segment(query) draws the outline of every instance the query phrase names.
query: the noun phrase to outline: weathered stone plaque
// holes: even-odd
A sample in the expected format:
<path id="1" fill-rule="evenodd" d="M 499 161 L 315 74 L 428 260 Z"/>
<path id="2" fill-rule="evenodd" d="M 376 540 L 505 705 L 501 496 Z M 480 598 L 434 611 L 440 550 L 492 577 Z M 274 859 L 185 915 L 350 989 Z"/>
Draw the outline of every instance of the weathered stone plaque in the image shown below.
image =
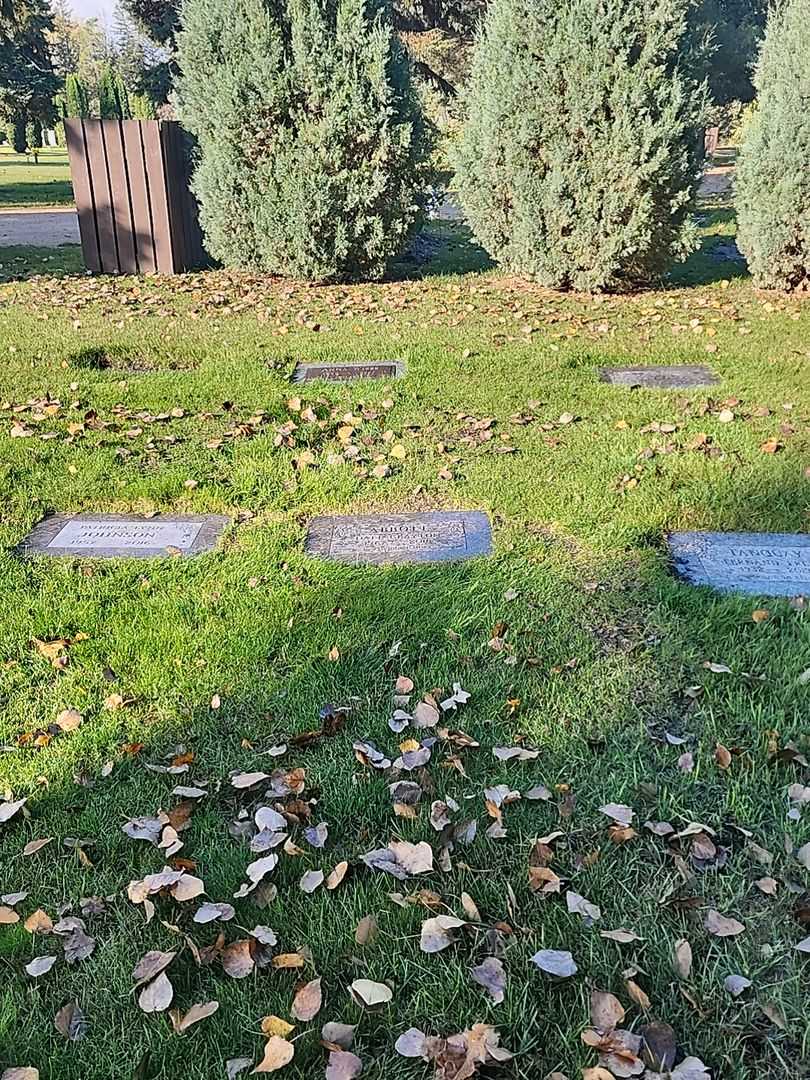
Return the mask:
<path id="1" fill-rule="evenodd" d="M 318 517 L 310 523 L 306 547 L 307 554 L 340 562 L 378 564 L 443 562 L 459 561 L 487 554 L 491 551 L 491 530 L 488 516 L 484 512 L 468 511 L 430 511 L 432 512 L 336 517 Z"/>
<path id="2" fill-rule="evenodd" d="M 602 381 L 616 385 L 654 389 L 687 389 L 717 384 L 720 380 L 706 365 L 675 365 L 673 366 L 652 366 L 629 368 L 607 368 L 601 370 L 600 377 Z"/>
<path id="3" fill-rule="evenodd" d="M 672 534 L 669 538 L 669 546 L 677 573 L 692 584 L 707 585 L 724 592 L 738 592 L 756 595 L 787 596 L 810 595 L 810 535 L 799 534 L 690 532 Z"/>
<path id="4" fill-rule="evenodd" d="M 296 367 L 291 380 L 297 383 L 318 380 L 333 382 L 346 382 L 367 379 L 387 379 L 400 378 L 404 373 L 404 363 L 399 360 L 373 363 L 327 364 L 299 363 Z"/>
<path id="5" fill-rule="evenodd" d="M 80 514 L 76 516 L 56 515 L 41 522 L 21 544 L 23 554 L 42 554 L 52 556 L 76 556 L 106 558 L 152 558 L 176 555 L 191 556 L 212 549 L 228 521 L 225 516 L 209 515 L 146 518 L 133 516 Z"/>

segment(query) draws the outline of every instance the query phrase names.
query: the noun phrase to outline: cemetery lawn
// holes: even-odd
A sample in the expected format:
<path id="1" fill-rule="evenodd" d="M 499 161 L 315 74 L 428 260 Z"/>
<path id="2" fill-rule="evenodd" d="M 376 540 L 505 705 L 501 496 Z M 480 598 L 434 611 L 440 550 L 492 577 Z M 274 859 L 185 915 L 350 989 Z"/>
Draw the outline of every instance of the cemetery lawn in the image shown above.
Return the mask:
<path id="1" fill-rule="evenodd" d="M 486 1075 L 536 1080 L 557 1069 L 573 1080 L 598 1059 L 582 1041 L 592 990 L 612 991 L 627 1010 L 622 1026 L 637 1033 L 653 1018 L 673 1027 L 680 1057 L 693 1054 L 723 1080 L 810 1076 L 807 938 L 809 809 L 789 819 L 788 788 L 809 782 L 810 612 L 785 600 L 715 594 L 673 580 L 664 535 L 682 529 L 807 531 L 810 508 L 810 303 L 755 293 L 744 275 L 702 253 L 669 288 L 620 298 L 564 297 L 491 271 L 437 274 L 370 286 L 319 288 L 215 271 L 162 281 L 41 275 L 0 285 L 0 795 L 28 802 L 0 828 L 0 894 L 27 892 L 0 930 L 0 1068 L 36 1066 L 45 1080 L 224 1078 L 226 1059 L 262 1060 L 261 1020 L 271 1014 L 294 1023 L 295 1058 L 279 1075 L 297 1079 L 324 1076 L 323 1022 L 352 1023 L 365 1077 L 410 1080 L 434 1069 L 394 1053 L 394 1041 L 410 1026 L 440 1036 L 491 1023 L 515 1058 Z M 316 513 L 481 508 L 493 518 L 494 556 L 443 567 L 351 568 L 304 557 L 305 524 Z M 216 552 L 190 561 L 23 561 L 12 550 L 38 520 L 51 512 L 225 513 L 234 520 Z M 459 683 L 472 697 L 444 726 L 481 742 L 477 749 L 441 739 L 420 781 L 426 790 L 415 820 L 393 815 L 388 775 L 362 765 L 351 744 L 369 738 L 395 758 L 401 739 L 387 728 L 397 676 L 413 679 L 414 697 Z M 271 804 L 266 784 L 238 791 L 230 773 L 303 769 L 313 824 L 329 823 L 325 849 L 313 849 L 296 826 L 272 876 L 279 895 L 265 907 L 234 897 L 255 854 L 228 830 L 240 811 Z M 127 820 L 183 804 L 172 788 L 202 783 L 208 794 L 192 805 L 180 855 L 212 901 L 234 904 L 234 920 L 198 926 L 191 919 L 201 901 L 156 897 L 152 922 L 126 896 L 127 884 L 163 868 L 160 850 L 121 831 Z M 217 1000 L 218 1012 L 177 1036 L 167 1015 L 142 1013 L 131 972 L 147 950 L 178 951 L 168 971 L 178 1009 Z M 244 940 L 256 924 L 273 927 L 279 955 L 301 950 L 304 967 L 228 977 L 219 960 L 198 968 L 192 948 Z M 631 391 L 599 382 L 600 366 L 708 362 L 723 381 L 706 392 Z M 405 358 L 408 376 L 392 383 L 289 385 L 294 362 Z M 402 882 L 364 867 L 361 856 L 395 838 L 433 843 L 438 868 Z M 460 805 L 453 820 L 478 819 L 478 837 L 441 870 L 429 806 L 450 796 Z M 93 955 L 68 965 L 60 937 L 24 929 L 35 910 L 84 917 Z M 420 951 L 421 923 L 438 913 L 465 916 L 464 892 L 481 915 L 439 954 Z M 521 792 L 545 784 L 550 797 L 503 808 L 504 839 L 491 839 L 483 791 L 501 783 Z M 529 890 L 532 841 L 559 832 L 546 857 L 562 882 L 557 896 Z M 505 1001 L 496 1005 L 468 972 L 497 947 L 507 974 Z M 390 983 L 394 998 L 378 1012 L 363 1011 L 346 992 L 356 978 Z M 323 1008 L 311 1023 L 290 1018 L 297 984 L 322 977 Z M 539 949 L 569 950 L 579 972 L 555 983 L 529 961 Z M 344 729 L 304 749 L 289 740 L 317 728 L 325 704 L 349 709 Z M 301 875 L 348 861 L 351 869 L 338 889 L 301 892 Z M 85 1037 L 73 1043 L 54 1027 L 54 1014 L 74 1001 L 88 1019 Z M 716 937 L 703 926 L 711 909 L 744 925 L 737 936 Z M 636 835 L 614 831 L 600 806 L 629 805 Z M 536 760 L 500 763 L 491 750 L 516 744 L 541 751 Z M 566 892 L 600 908 L 593 926 L 567 909 Z M 707 220 L 706 251 L 731 224 L 721 209 Z M 45 953 L 58 957 L 50 973 L 30 979 L 24 966 Z M 647 821 L 697 833 L 671 843 L 643 826 Z M 456 228 L 441 227 L 467 266 L 477 259 Z M 672 950 L 687 939 L 694 961 L 675 973 Z M 358 922 L 375 915 L 377 939 L 356 944 Z M 74 730 L 48 729 L 64 709 L 82 715 Z M 736 999 L 723 985 L 729 974 L 752 982 Z M 639 936 L 623 945 L 601 934 L 623 927 Z"/>
<path id="2" fill-rule="evenodd" d="M 67 152 L 63 147 L 43 148 L 38 155 L 36 164 L 33 155 L 18 155 L 6 144 L 0 147 L 0 209 L 73 205 L 73 194 Z"/>

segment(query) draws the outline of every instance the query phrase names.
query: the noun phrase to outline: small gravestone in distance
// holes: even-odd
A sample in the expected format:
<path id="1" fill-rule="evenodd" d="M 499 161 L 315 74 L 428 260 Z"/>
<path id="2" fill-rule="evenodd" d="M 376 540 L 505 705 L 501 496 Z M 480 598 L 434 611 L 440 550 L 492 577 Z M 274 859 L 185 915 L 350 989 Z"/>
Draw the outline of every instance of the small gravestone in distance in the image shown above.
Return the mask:
<path id="1" fill-rule="evenodd" d="M 737 592 L 755 595 L 786 596 L 810 595 L 810 536 L 801 534 L 686 532 L 672 534 L 667 538 L 676 573 L 691 584 L 709 586 L 723 592 Z"/>
<path id="2" fill-rule="evenodd" d="M 153 558 L 169 556 L 193 556 L 212 549 L 229 519 L 219 515 L 202 515 L 146 518 L 134 516 L 81 514 L 77 515 L 54 515 L 38 524 L 20 546 L 21 553 L 26 555 L 71 556 L 105 558 Z"/>
<path id="3" fill-rule="evenodd" d="M 294 383 L 308 382 L 319 380 L 339 383 L 360 380 L 388 379 L 399 378 L 404 375 L 404 363 L 399 360 L 373 363 L 328 364 L 298 363 L 291 378 Z"/>
<path id="4" fill-rule="evenodd" d="M 607 368 L 600 371 L 601 381 L 621 386 L 654 389 L 688 389 L 718 384 L 719 379 L 706 365 L 674 365 L 672 366 L 652 366 L 628 368 Z"/>
<path id="5" fill-rule="evenodd" d="M 432 563 L 459 561 L 487 554 L 491 551 L 491 530 L 488 516 L 481 511 L 431 511 L 420 513 L 318 517 L 310 523 L 306 546 L 309 555 L 343 563 L 368 564 Z"/>

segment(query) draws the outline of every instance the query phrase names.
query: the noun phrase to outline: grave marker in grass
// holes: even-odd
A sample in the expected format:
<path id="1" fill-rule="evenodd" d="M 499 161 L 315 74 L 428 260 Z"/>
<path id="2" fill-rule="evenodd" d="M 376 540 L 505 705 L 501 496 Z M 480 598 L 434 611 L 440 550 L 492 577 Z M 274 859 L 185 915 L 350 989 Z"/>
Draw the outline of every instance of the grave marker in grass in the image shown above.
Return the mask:
<path id="1" fill-rule="evenodd" d="M 405 365 L 400 361 L 386 361 L 382 362 L 358 362 L 342 364 L 298 363 L 292 375 L 292 382 L 299 383 L 319 380 L 340 383 L 361 380 L 376 380 L 400 378 L 404 375 Z"/>
<path id="2" fill-rule="evenodd" d="M 601 382 L 633 388 L 638 387 L 648 389 L 688 389 L 718 384 L 719 379 L 706 365 L 671 365 L 669 366 L 652 366 L 625 368 L 605 368 L 600 371 Z"/>
<path id="3" fill-rule="evenodd" d="M 220 515 L 164 516 L 149 518 L 134 516 L 103 514 L 61 515 L 47 518 L 34 528 L 21 544 L 20 551 L 26 555 L 69 556 L 105 558 L 154 558 L 179 555 L 188 557 L 213 549 L 229 518 Z"/>
<path id="4" fill-rule="evenodd" d="M 310 523 L 306 545 L 308 555 L 351 564 L 387 564 L 451 562 L 464 560 L 487 554 L 491 551 L 491 529 L 488 515 L 477 511 L 431 511 L 420 513 L 318 517 Z"/>
<path id="5" fill-rule="evenodd" d="M 671 534 L 668 541 L 676 573 L 693 585 L 707 585 L 723 592 L 737 592 L 754 595 L 787 596 L 810 595 L 810 536 L 801 534 L 689 532 Z"/>

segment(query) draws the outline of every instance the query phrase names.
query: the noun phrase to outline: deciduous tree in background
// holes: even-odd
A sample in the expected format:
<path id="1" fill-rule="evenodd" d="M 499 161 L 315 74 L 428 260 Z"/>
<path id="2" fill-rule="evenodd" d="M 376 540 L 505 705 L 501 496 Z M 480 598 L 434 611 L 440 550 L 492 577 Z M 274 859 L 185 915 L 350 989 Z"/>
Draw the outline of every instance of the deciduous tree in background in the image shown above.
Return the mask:
<path id="1" fill-rule="evenodd" d="M 614 290 L 659 278 L 676 258 L 683 257 L 694 247 L 689 215 L 700 169 L 706 93 L 694 77 L 698 60 L 689 22 L 689 0 L 491 0 L 482 39 L 477 47 L 467 105 L 469 112 L 457 159 L 459 191 L 478 240 L 505 268 L 532 276 L 547 286 L 591 291 Z"/>
<path id="2" fill-rule="evenodd" d="M 210 254 L 227 265 L 255 267 L 274 273 L 317 280 L 379 278 L 392 258 L 402 251 L 418 219 L 428 175 L 426 131 L 411 82 L 409 62 L 394 33 L 386 0 L 185 0 L 178 44 L 179 69 L 178 109 L 182 122 L 199 140 L 199 159 L 192 184 L 201 205 L 201 220 Z"/>
<path id="3" fill-rule="evenodd" d="M 748 124 L 740 154 L 736 183 L 736 198 L 739 225 L 738 246 L 746 256 L 756 283 L 763 288 L 810 291 L 810 0 L 789 0 L 771 13 L 755 80 L 759 95 L 758 107 Z"/>

